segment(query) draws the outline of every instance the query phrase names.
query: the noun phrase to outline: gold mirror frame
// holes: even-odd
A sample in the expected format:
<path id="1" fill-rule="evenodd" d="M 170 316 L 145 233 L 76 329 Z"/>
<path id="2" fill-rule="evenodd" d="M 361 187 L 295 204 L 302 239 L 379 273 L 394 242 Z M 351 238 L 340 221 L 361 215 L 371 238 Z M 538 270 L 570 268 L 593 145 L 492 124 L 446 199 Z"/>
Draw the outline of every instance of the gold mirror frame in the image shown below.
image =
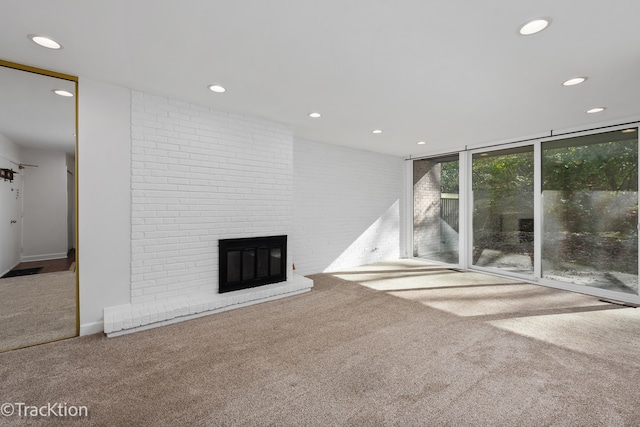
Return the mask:
<path id="1" fill-rule="evenodd" d="M 75 337 L 79 336 L 80 332 L 80 304 L 79 279 L 80 275 L 78 225 L 78 196 L 78 121 L 78 77 L 66 74 L 3 60 L 0 59 L 0 66 L 50 77 L 57 78 L 73 82 L 75 87 L 75 151 L 76 155 L 75 160 L 75 204 L 74 208 L 75 220 L 75 229 L 76 265 L 75 278 L 76 298 L 75 304 L 76 312 L 76 328 Z M 62 340 L 67 339 L 72 337 L 65 337 L 52 340 L 5 350 L 3 351 L 8 351 Z"/>

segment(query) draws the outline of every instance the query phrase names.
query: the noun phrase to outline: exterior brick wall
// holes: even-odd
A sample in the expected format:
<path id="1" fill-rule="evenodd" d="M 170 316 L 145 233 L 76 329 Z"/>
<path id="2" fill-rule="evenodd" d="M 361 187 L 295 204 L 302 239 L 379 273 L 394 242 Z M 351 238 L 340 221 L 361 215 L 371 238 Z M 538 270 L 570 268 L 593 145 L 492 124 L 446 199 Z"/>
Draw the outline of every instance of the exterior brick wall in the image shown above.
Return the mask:
<path id="1" fill-rule="evenodd" d="M 413 164 L 414 228 L 414 244 L 413 255 L 418 256 L 427 253 L 432 242 L 439 242 L 441 239 L 440 213 L 441 205 L 441 192 L 440 163 L 427 160 L 415 160 Z"/>

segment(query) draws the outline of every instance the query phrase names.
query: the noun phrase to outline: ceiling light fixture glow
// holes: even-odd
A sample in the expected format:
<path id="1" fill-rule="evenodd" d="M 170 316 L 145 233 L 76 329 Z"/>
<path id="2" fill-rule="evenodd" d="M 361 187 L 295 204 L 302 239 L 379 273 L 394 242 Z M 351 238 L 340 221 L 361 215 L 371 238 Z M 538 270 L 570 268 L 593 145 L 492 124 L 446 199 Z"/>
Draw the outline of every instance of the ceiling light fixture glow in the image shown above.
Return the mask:
<path id="1" fill-rule="evenodd" d="M 378 129 L 376 129 L 371 132 L 374 134 L 381 134 L 382 132 L 382 130 Z"/>
<path id="2" fill-rule="evenodd" d="M 519 27 L 519 34 L 527 36 L 528 35 L 532 35 L 537 33 L 543 30 L 548 27 L 551 22 L 550 18 L 539 18 L 527 22 Z"/>
<path id="3" fill-rule="evenodd" d="M 420 141 L 416 143 L 419 145 L 425 145 L 426 143 L 426 141 Z"/>
<path id="4" fill-rule="evenodd" d="M 222 86 L 217 84 L 213 84 L 208 86 L 209 90 L 210 90 L 216 93 L 222 93 L 226 91 L 226 89 Z"/>
<path id="5" fill-rule="evenodd" d="M 621 133 L 632 133 L 637 131 L 637 129 L 626 129 L 621 131 L 623 132 Z"/>
<path id="6" fill-rule="evenodd" d="M 71 97 L 75 96 L 70 92 L 65 90 L 57 89 L 52 91 L 57 95 L 65 97 Z"/>
<path id="7" fill-rule="evenodd" d="M 317 112 L 311 112 L 310 114 L 309 112 L 309 117 L 314 118 L 320 118 L 321 116 L 321 114 Z"/>
<path id="8" fill-rule="evenodd" d="M 41 46 L 46 48 L 55 50 L 62 49 L 62 45 L 56 41 L 48 37 L 31 34 L 27 37 L 35 43 Z"/>
<path id="9" fill-rule="evenodd" d="M 562 83 L 563 86 L 573 86 L 582 83 L 588 79 L 587 77 L 574 77 L 576 78 L 572 78 Z"/>
<path id="10" fill-rule="evenodd" d="M 603 111 L 607 108 L 603 107 L 596 107 L 591 109 L 590 109 L 586 111 L 586 113 L 591 114 L 598 113 Z"/>

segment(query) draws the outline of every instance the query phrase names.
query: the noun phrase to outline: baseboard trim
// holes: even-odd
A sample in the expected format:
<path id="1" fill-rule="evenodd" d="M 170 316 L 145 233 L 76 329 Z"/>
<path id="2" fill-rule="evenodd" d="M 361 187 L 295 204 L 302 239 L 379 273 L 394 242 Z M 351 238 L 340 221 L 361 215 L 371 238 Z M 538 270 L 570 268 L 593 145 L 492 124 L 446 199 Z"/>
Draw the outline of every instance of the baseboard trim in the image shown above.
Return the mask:
<path id="1" fill-rule="evenodd" d="M 99 322 L 95 322 L 83 324 L 80 325 L 80 336 L 90 335 L 103 332 L 104 330 L 104 323 L 101 321 L 97 321 Z"/>
<path id="2" fill-rule="evenodd" d="M 67 253 L 55 253 L 51 254 L 32 255 L 22 256 L 21 258 L 21 262 L 26 262 L 43 261 L 61 259 L 67 258 Z"/>

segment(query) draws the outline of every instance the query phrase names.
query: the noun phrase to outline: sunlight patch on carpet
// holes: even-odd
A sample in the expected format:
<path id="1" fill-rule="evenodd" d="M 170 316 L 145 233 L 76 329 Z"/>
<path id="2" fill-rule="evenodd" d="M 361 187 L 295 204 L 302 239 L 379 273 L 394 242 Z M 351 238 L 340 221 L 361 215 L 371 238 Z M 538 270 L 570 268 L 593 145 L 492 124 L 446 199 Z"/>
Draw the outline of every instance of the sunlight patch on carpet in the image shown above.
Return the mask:
<path id="1" fill-rule="evenodd" d="M 613 308 L 609 310 L 559 314 L 542 316 L 522 317 L 489 321 L 491 325 L 516 334 L 546 342 L 567 349 L 608 359 L 624 360 L 640 367 L 640 341 L 624 338 L 636 335 L 640 328 L 640 310 L 632 308 Z"/>

